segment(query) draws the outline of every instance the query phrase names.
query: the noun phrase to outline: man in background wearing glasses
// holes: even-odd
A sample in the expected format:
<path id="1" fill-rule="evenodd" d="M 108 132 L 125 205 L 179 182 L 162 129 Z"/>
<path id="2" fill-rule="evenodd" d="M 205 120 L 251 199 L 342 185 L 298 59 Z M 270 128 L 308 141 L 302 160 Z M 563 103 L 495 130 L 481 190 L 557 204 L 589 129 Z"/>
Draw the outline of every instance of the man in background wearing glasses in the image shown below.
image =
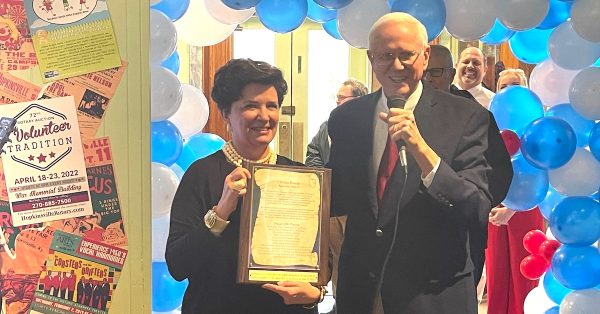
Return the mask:
<path id="1" fill-rule="evenodd" d="M 497 199 L 503 199 L 511 181 L 506 182 L 498 195 L 492 195 L 488 187 L 488 176 L 493 169 L 483 155 L 486 150 L 490 117 L 486 110 L 473 102 L 430 87 L 421 82 L 430 54 L 425 27 L 416 19 L 405 13 L 396 12 L 384 15 L 372 27 L 369 34 L 369 59 L 382 89 L 351 101 L 333 110 L 328 123 L 332 142 L 329 166 L 332 170 L 332 194 L 331 206 L 333 215 L 348 215 L 345 237 L 340 258 L 337 294 L 338 312 L 343 313 L 386 313 L 403 314 L 456 313 L 477 314 L 470 245 L 472 238 L 484 238 L 485 234 L 473 234 L 468 222 L 475 221 L 487 227 L 487 216 Z M 508 159 L 506 172 L 513 174 Z M 407 158 L 401 155 L 405 147 Z"/>

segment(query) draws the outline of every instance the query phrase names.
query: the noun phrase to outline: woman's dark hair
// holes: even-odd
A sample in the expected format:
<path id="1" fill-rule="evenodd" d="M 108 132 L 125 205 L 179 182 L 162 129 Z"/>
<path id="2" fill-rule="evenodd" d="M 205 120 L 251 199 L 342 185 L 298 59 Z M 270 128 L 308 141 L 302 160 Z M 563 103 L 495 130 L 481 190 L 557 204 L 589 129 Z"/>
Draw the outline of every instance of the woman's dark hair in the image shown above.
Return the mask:
<path id="1" fill-rule="evenodd" d="M 238 100 L 242 97 L 242 91 L 247 85 L 253 83 L 275 87 L 278 97 L 278 104 L 280 107 L 287 92 L 287 84 L 283 77 L 281 70 L 265 62 L 248 59 L 232 59 L 219 69 L 215 75 L 213 88 L 211 94 L 212 99 L 215 101 L 220 111 L 224 113 L 229 113 L 231 108 L 232 103 Z"/>

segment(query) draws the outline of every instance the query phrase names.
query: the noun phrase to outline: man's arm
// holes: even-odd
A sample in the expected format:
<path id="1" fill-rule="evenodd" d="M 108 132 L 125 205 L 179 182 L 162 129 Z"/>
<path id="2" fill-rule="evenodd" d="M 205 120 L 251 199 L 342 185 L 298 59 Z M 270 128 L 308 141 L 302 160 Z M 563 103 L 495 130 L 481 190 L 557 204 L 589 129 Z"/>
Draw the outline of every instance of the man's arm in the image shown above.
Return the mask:
<path id="1" fill-rule="evenodd" d="M 329 151 L 329 143 L 327 125 L 327 121 L 325 121 L 320 127 L 318 132 L 313 138 L 307 147 L 307 153 L 306 158 L 305 165 L 311 167 L 324 167 L 325 163 L 327 162 L 328 156 L 325 156 L 325 150 Z"/>

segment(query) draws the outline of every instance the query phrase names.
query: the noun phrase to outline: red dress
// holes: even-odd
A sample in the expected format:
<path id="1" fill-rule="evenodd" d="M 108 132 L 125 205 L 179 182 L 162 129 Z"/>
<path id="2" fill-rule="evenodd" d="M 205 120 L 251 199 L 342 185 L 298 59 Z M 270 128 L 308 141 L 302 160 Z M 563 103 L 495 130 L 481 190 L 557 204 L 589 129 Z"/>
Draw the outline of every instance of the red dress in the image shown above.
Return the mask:
<path id="1" fill-rule="evenodd" d="M 528 231 L 536 229 L 545 231 L 544 219 L 538 209 L 528 211 L 516 212 L 509 221 L 507 225 L 503 225 L 498 227 L 488 222 L 488 246 L 486 250 L 486 265 L 488 308 L 488 314 L 515 314 L 524 313 L 523 304 L 528 293 L 538 285 L 538 281 L 527 280 L 520 272 L 520 261 L 529 254 L 524 248 L 522 242 L 524 236 Z"/>

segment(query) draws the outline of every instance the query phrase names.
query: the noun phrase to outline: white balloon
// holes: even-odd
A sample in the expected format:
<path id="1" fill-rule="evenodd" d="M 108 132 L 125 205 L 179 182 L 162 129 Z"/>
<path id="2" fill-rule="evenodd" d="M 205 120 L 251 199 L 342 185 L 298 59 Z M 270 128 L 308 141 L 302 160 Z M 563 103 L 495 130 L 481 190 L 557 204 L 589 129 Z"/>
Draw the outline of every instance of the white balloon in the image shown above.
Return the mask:
<path id="1" fill-rule="evenodd" d="M 577 290 L 573 291 L 566 295 L 560 305 L 560 314 L 597 314 L 600 310 L 600 290 L 596 289 L 586 289 L 584 290 Z"/>
<path id="2" fill-rule="evenodd" d="M 255 7 L 249 8 L 250 9 L 239 10 L 233 9 L 226 5 L 220 0 L 214 0 L 205 2 L 208 13 L 214 18 L 218 21 L 224 24 L 230 25 L 235 24 L 240 24 L 244 22 L 250 18 L 256 11 Z"/>
<path id="3" fill-rule="evenodd" d="M 449 33 L 460 40 L 465 41 L 476 40 L 486 35 L 490 31 L 496 20 L 496 14 L 495 10 L 496 0 L 444 0 L 446 7 L 446 28 Z"/>
<path id="4" fill-rule="evenodd" d="M 368 48 L 368 37 L 370 29 L 377 20 L 384 15 L 390 12 L 390 8 L 388 6 L 386 1 L 352 1 L 350 4 L 338 10 L 338 29 L 342 38 L 352 46 L 356 48 Z"/>
<path id="5" fill-rule="evenodd" d="M 569 96 L 570 102 L 574 110 L 578 112 L 582 117 L 592 120 L 600 120 L 600 67 L 588 67 L 577 74 L 574 78 L 570 85 Z"/>
<path id="6" fill-rule="evenodd" d="M 152 213 L 154 218 L 170 213 L 171 205 L 177 189 L 179 182 L 175 173 L 168 167 L 163 164 L 152 162 Z"/>
<path id="7" fill-rule="evenodd" d="M 551 58 L 548 58 L 535 66 L 530 76 L 530 89 L 536 93 L 542 101 L 545 106 L 549 107 L 560 104 L 569 103 L 569 87 L 573 79 L 580 71 L 573 71 L 565 69 L 555 64 Z"/>
<path id="8" fill-rule="evenodd" d="M 557 27 L 552 32 L 548 44 L 548 51 L 550 56 L 557 65 L 570 70 L 579 70 L 590 66 L 600 58 L 600 43 L 594 43 L 584 39 L 576 33 L 570 21 L 566 21 Z"/>
<path id="9" fill-rule="evenodd" d="M 170 214 L 166 214 L 159 216 L 152 219 L 152 261 L 161 262 L 165 262 L 165 253 L 167 240 L 169 232 Z"/>
<path id="10" fill-rule="evenodd" d="M 571 9 L 571 20 L 573 24 L 573 27 L 578 34 L 583 38 L 589 41 L 596 42 L 600 42 L 600 1 L 596 0 L 579 0 L 573 1 L 573 5 Z"/>
<path id="11" fill-rule="evenodd" d="M 179 36 L 186 42 L 194 46 L 209 46 L 221 42 L 231 35 L 237 25 L 235 24 L 230 25 L 221 23 L 210 15 L 206 6 L 206 1 L 221 1 L 219 0 L 195 0 L 190 2 L 188 9 L 184 15 L 177 21 L 175 23 Z"/>
<path id="12" fill-rule="evenodd" d="M 181 180 L 185 172 L 178 164 L 175 163 L 168 167 L 177 175 L 175 176 L 177 176 L 179 180 Z"/>
<path id="13" fill-rule="evenodd" d="M 542 286 L 541 285 L 531 290 L 526 297 L 524 303 L 524 314 L 543 314 L 549 309 L 557 305 L 547 296 L 547 295 Z"/>
<path id="14" fill-rule="evenodd" d="M 553 170 L 549 170 L 549 177 L 551 185 L 560 193 L 569 196 L 587 196 L 596 192 L 600 186 L 600 164 L 589 151 L 583 148 L 577 148 L 572 158 L 563 166 Z"/>
<path id="15" fill-rule="evenodd" d="M 159 11 L 154 9 L 150 9 L 150 61 L 154 64 L 158 64 L 167 59 L 175 50 L 177 42 L 177 32 L 173 23 L 166 15 Z"/>
<path id="16" fill-rule="evenodd" d="M 497 6 L 497 10 L 499 18 L 503 25 L 510 29 L 520 31 L 527 30 L 535 27 L 543 21 L 547 14 L 549 9 L 549 0 L 505 0 L 499 2 Z"/>
<path id="17" fill-rule="evenodd" d="M 162 1 L 163 0 L 150 0 L 150 5 L 153 5 L 158 3 Z"/>
<path id="18" fill-rule="evenodd" d="M 185 84 L 182 85 L 183 91 L 183 95 L 181 104 L 177 112 L 168 119 L 175 124 L 181 133 L 182 137 L 186 138 L 202 131 L 208 120 L 209 114 L 209 107 L 208 102 L 201 90 L 191 85 Z"/>
<path id="19" fill-rule="evenodd" d="M 548 240 L 557 240 L 556 238 L 553 234 L 550 227 L 548 227 L 545 234 L 546 234 L 547 241 Z M 539 282 L 543 282 L 542 280 Z"/>
<path id="20" fill-rule="evenodd" d="M 183 93 L 182 86 L 176 75 L 167 69 L 157 65 L 153 65 L 151 72 L 151 121 L 159 121 L 164 120 L 172 116 L 179 108 L 182 101 Z"/>

